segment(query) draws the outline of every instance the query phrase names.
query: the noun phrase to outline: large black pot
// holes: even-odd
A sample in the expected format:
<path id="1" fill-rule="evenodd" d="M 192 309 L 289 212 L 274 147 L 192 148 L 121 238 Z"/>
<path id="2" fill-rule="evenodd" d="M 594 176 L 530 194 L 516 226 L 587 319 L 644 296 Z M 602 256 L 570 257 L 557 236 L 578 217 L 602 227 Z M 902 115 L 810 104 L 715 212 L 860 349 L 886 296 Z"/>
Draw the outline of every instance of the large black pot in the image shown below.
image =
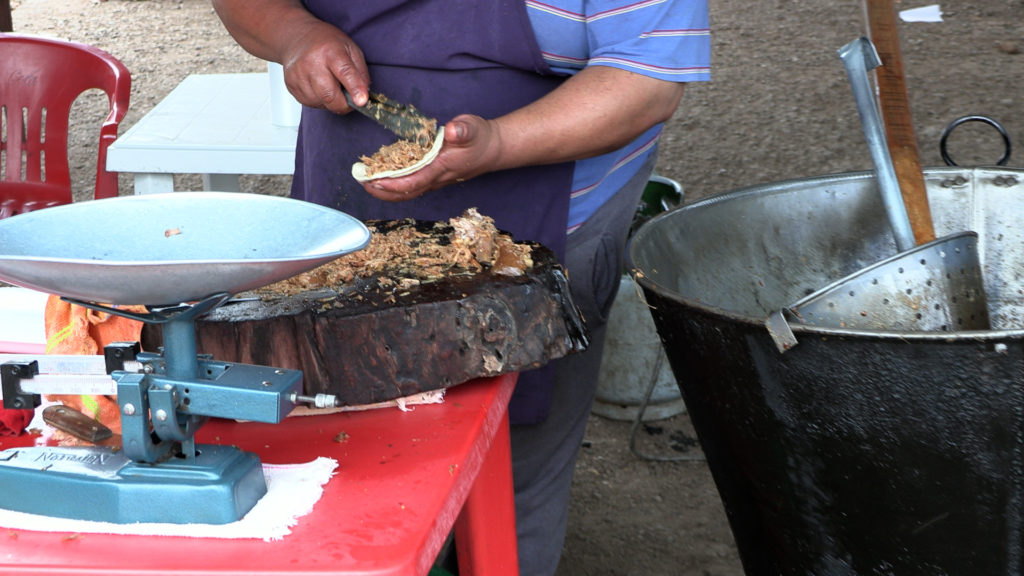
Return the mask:
<path id="1" fill-rule="evenodd" d="M 643 226 L 631 240 L 630 257 L 721 495 L 747 574 L 1014 574 L 1024 573 L 1024 263 L 1024 172 L 1011 169 L 926 169 L 927 186 L 938 235 L 973 229 L 978 231 L 993 330 L 931 333 L 887 332 L 792 326 L 799 345 L 780 353 L 765 327 L 765 316 L 834 281 L 897 252 L 872 174 L 856 173 L 766 185 L 718 195 L 659 216 Z"/>

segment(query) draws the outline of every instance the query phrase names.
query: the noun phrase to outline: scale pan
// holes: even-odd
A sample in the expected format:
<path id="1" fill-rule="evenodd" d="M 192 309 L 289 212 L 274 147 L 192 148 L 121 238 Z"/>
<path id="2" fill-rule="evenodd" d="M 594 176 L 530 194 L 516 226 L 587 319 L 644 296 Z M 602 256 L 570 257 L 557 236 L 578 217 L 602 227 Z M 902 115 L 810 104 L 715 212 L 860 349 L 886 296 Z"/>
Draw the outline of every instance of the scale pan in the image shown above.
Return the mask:
<path id="1" fill-rule="evenodd" d="M 205 192 L 175 192 L 86 201 L 39 210 L 0 220 L 0 281 L 83 301 L 120 305 L 166 306 L 195 301 L 220 292 L 232 294 L 274 283 L 367 246 L 371 233 L 359 220 L 336 210 L 289 198 L 245 193 Z"/>

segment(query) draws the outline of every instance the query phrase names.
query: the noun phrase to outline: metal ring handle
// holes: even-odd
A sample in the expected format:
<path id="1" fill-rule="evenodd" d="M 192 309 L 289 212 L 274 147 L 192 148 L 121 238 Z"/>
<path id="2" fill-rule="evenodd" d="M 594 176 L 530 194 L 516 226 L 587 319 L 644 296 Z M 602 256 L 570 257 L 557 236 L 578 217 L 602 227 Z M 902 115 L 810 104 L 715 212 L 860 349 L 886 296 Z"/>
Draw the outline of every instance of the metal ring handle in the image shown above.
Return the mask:
<path id="1" fill-rule="evenodd" d="M 977 121 L 987 124 L 995 128 L 1002 135 L 1005 151 L 1003 155 L 996 165 L 1001 166 L 1006 165 L 1011 155 L 1012 150 L 1010 136 L 1003 126 L 995 120 L 985 116 L 975 115 L 970 115 L 956 119 L 945 128 L 940 139 L 940 152 L 943 159 L 947 166 L 958 166 L 948 154 L 946 142 L 948 137 L 956 127 L 967 122 Z"/>

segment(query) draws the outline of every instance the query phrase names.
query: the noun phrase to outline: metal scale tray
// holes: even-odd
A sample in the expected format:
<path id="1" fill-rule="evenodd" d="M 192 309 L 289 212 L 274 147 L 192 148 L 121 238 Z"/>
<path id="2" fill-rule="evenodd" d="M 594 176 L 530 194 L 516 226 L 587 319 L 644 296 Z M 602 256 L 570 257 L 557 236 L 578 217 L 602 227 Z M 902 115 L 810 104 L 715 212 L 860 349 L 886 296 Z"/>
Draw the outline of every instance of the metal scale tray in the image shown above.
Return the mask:
<path id="1" fill-rule="evenodd" d="M 371 234 L 359 220 L 336 210 L 289 198 L 242 193 L 204 192 L 178 192 L 163 194 L 129 196 L 82 202 L 26 213 L 0 221 L 0 281 L 79 300 L 122 305 L 172 305 L 197 300 L 218 292 L 234 294 L 282 280 L 366 246 Z"/>

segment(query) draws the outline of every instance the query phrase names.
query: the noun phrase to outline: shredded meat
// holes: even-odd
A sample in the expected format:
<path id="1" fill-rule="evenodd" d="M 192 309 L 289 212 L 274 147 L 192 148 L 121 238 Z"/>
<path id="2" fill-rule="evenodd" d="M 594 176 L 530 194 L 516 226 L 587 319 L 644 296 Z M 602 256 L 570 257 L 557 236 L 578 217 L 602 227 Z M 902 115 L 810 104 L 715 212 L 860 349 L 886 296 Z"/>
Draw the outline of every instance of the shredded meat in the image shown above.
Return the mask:
<path id="1" fill-rule="evenodd" d="M 418 144 L 408 140 L 399 140 L 391 144 L 381 147 L 376 153 L 369 157 L 361 155 L 360 159 L 367 167 L 367 176 L 372 176 L 383 172 L 405 168 L 414 164 L 426 155 L 431 147 Z"/>
<path id="2" fill-rule="evenodd" d="M 517 244 L 508 235 L 496 230 L 492 218 L 480 214 L 474 209 L 469 209 L 462 216 L 450 219 L 451 233 L 446 236 L 425 233 L 412 226 L 396 226 L 381 234 L 371 223 L 371 241 L 366 248 L 346 255 L 313 270 L 292 277 L 256 291 L 265 295 L 290 295 L 320 288 L 336 288 L 349 284 L 358 277 L 374 279 L 382 287 L 402 290 L 455 275 L 472 275 L 488 270 L 501 275 L 520 275 L 533 265 L 530 244 Z"/>

